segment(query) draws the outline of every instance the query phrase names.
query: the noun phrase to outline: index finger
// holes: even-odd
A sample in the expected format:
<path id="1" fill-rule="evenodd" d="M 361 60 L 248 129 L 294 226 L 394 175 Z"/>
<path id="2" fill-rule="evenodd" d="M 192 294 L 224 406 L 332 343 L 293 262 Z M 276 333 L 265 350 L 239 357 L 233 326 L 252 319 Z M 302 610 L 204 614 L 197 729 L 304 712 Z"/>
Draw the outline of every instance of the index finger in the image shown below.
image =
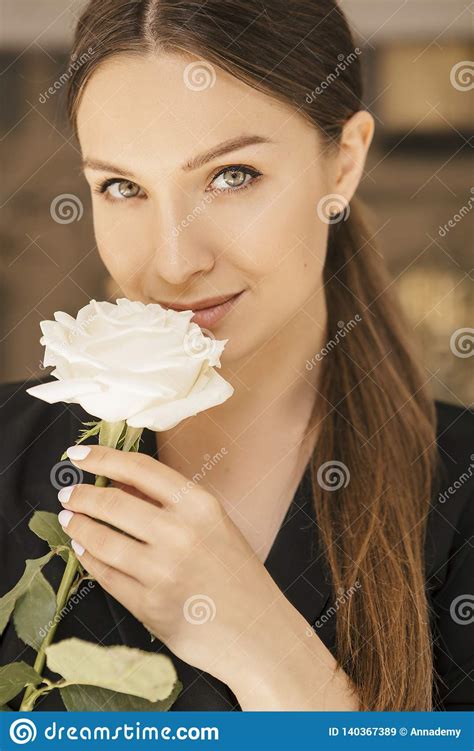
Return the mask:
<path id="1" fill-rule="evenodd" d="M 188 480 L 179 472 L 146 454 L 138 452 L 124 452 L 118 449 L 100 445 L 82 445 L 70 446 L 66 451 L 67 456 L 76 465 L 88 472 L 106 477 L 132 486 L 150 498 L 161 502 L 164 506 L 169 508 L 174 506 Z"/>

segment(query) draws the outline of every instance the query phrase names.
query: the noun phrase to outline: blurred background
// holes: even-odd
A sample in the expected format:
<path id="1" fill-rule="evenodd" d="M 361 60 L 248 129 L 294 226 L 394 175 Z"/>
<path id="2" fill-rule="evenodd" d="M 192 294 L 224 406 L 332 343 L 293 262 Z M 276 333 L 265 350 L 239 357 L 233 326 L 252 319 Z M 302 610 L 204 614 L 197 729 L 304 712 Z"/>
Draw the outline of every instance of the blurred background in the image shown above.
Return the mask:
<path id="1" fill-rule="evenodd" d="M 473 353 L 474 315 L 472 233 L 474 212 L 474 184 L 469 145 L 473 99 L 472 4 L 458 0 L 346 0 L 341 4 L 351 21 L 362 56 L 366 82 L 365 105 L 376 119 L 376 136 L 358 194 L 370 208 L 373 237 L 393 276 L 393 284 L 407 314 L 435 396 L 451 403 L 470 405 L 474 402 Z M 119 291 L 109 278 L 95 247 L 88 184 L 79 174 L 80 151 L 65 118 L 65 86 L 60 86 L 50 98 L 40 97 L 67 69 L 67 53 L 82 0 L 3 0 L 0 44 L 2 157 L 0 288 L 0 382 L 43 376 L 39 322 L 62 310 L 74 314 L 91 299 L 115 299 Z M 70 210 L 52 220 L 52 208 L 57 197 L 70 196 Z"/>

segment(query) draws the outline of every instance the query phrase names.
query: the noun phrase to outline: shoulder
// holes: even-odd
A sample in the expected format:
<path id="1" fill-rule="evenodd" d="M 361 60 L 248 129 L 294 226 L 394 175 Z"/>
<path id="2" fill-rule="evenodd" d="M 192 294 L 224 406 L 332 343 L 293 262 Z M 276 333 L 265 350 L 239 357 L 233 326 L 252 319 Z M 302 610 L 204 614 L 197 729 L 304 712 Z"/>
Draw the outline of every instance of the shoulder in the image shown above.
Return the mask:
<path id="1" fill-rule="evenodd" d="M 453 549 L 469 540 L 474 533 L 474 413 L 469 408 L 440 401 L 436 401 L 437 474 L 434 480 L 432 500 L 427 529 L 427 561 L 428 569 L 433 578 L 431 585 L 435 588 L 441 585 L 445 578 Z"/>
<path id="2" fill-rule="evenodd" d="M 435 481 L 432 503 L 432 516 L 439 521 L 444 521 L 451 530 L 448 535 L 451 539 L 456 531 L 463 532 L 457 527 L 473 520 L 474 504 L 474 413 L 470 408 L 441 401 L 436 401 L 436 434 L 438 461 L 437 474 Z"/>
<path id="3" fill-rule="evenodd" d="M 437 400 L 435 402 L 437 421 L 437 443 L 449 464 L 453 465 L 468 459 L 474 448 L 474 411 L 467 407 Z"/>
<path id="4" fill-rule="evenodd" d="M 429 572 L 427 587 L 430 600 L 434 635 L 434 655 L 437 678 L 435 685 L 435 700 L 439 708 L 454 710 L 471 709 L 472 684 L 469 675 L 474 668 L 473 631 L 474 596 L 472 592 L 472 572 L 474 568 L 474 413 L 468 408 L 437 401 L 437 444 L 440 472 L 433 499 L 427 531 L 427 561 Z"/>

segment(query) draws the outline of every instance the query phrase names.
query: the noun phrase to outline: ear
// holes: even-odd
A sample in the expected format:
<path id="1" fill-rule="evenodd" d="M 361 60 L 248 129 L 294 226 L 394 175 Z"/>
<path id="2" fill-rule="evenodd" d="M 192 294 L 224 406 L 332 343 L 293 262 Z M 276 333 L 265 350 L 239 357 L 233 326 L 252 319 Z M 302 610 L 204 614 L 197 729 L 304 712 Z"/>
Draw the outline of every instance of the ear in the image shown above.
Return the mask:
<path id="1" fill-rule="evenodd" d="M 333 191 L 344 198 L 346 203 L 350 202 L 357 188 L 362 175 L 367 155 L 374 134 L 374 119 L 367 110 L 361 110 L 356 113 L 345 123 L 341 136 L 338 155 L 335 161 L 333 176 L 334 176 Z"/>

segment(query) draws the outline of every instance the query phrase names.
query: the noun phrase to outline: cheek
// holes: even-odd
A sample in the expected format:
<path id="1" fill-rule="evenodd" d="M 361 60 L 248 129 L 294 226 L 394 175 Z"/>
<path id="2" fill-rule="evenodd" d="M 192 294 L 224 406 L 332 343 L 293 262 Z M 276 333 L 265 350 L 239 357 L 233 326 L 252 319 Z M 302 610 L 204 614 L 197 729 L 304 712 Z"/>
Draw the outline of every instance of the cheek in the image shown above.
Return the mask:
<path id="1" fill-rule="evenodd" d="M 311 313 L 318 318 L 320 314 L 322 290 L 322 279 L 327 247 L 328 226 L 318 216 L 316 208 L 320 193 L 314 188 L 310 190 L 285 190 L 271 205 L 267 205 L 239 238 L 241 266 L 246 265 L 245 273 L 251 281 L 252 295 L 246 310 L 254 321 L 253 328 L 280 329 L 293 313 L 309 303 Z"/>
<path id="2" fill-rule="evenodd" d="M 104 207 L 97 202 L 93 207 L 93 218 L 94 232 L 99 254 L 110 275 L 125 289 L 126 283 L 133 282 L 133 274 L 137 273 L 146 260 L 147 235 L 144 223 L 137 221 L 134 214 L 130 211 L 120 207 Z"/>
<path id="3" fill-rule="evenodd" d="M 238 244 L 241 251 L 241 255 L 256 283 L 264 285 L 282 284 L 307 289 L 309 285 L 316 285 L 321 277 L 325 261 L 329 226 L 320 219 L 317 212 L 317 205 L 320 194 L 316 185 L 310 190 L 294 189 L 282 190 L 276 198 L 254 213 L 253 219 L 245 224 L 246 230 L 240 234 Z"/>

